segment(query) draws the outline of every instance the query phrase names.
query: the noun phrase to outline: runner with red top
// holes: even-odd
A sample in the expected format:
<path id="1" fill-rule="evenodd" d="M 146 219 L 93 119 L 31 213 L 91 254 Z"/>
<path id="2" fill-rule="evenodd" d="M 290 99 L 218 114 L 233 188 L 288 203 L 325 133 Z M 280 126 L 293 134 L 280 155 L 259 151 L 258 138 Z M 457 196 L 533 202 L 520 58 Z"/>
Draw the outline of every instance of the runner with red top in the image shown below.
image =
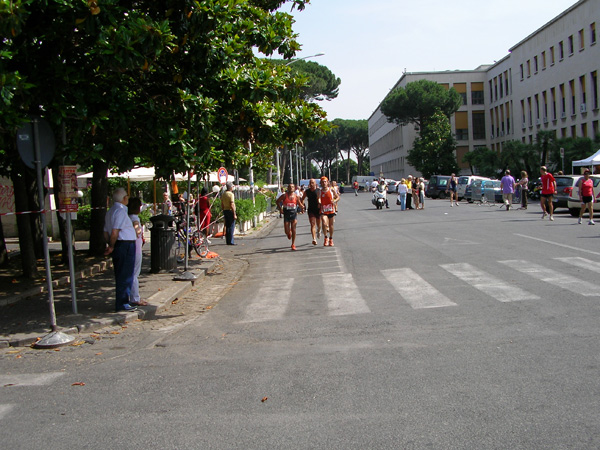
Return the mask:
<path id="1" fill-rule="evenodd" d="M 578 221 L 578 224 L 581 224 L 583 215 L 587 209 L 589 212 L 589 219 L 588 225 L 596 225 L 593 219 L 594 187 L 594 183 L 590 176 L 590 169 L 585 169 L 584 173 L 584 177 L 581 182 L 579 191 L 579 195 L 581 204 L 581 208 Z"/>
<path id="2" fill-rule="evenodd" d="M 284 219 L 284 228 L 287 238 L 292 240 L 291 250 L 295 251 L 296 249 L 295 243 L 296 235 L 297 215 L 298 207 L 303 214 L 304 210 L 304 206 L 299 196 L 295 192 L 296 187 L 294 183 L 290 183 L 287 188 L 287 191 L 277 199 L 277 206 L 280 212 L 283 213 Z"/>
<path id="3" fill-rule="evenodd" d="M 554 221 L 553 212 L 553 196 L 556 191 L 556 183 L 555 179 L 551 173 L 548 173 L 546 166 L 542 166 L 540 169 L 542 186 L 540 202 L 543 214 L 541 218 L 544 219 L 548 212 L 550 221 Z"/>
<path id="4" fill-rule="evenodd" d="M 329 187 L 329 182 L 328 178 L 323 176 L 320 180 L 321 187 L 320 194 L 320 202 L 322 223 L 322 227 L 324 235 L 324 246 L 334 246 L 333 240 L 334 228 L 334 220 L 336 213 L 336 204 L 339 200 L 339 195 Z"/>

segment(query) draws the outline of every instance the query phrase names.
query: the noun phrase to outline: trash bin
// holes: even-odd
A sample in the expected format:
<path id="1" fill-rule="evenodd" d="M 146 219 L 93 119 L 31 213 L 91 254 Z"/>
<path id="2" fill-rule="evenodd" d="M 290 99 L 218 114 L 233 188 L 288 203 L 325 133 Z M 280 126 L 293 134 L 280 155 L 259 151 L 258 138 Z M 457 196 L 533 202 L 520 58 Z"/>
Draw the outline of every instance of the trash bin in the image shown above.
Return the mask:
<path id="1" fill-rule="evenodd" d="M 177 268 L 175 241 L 176 228 L 173 216 L 161 214 L 150 218 L 152 225 L 150 229 L 151 235 L 151 273 L 157 273 L 164 271 L 169 271 Z"/>

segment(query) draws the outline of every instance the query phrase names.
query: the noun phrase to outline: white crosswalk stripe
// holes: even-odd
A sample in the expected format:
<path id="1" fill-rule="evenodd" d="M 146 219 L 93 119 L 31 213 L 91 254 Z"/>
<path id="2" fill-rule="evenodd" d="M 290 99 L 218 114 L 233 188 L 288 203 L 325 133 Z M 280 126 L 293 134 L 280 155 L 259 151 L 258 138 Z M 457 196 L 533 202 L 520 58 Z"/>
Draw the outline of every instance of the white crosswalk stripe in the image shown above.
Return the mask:
<path id="1" fill-rule="evenodd" d="M 245 317 L 241 322 L 257 322 L 281 319 L 285 314 L 291 295 L 294 278 L 286 279 L 272 278 L 264 281 L 262 285 L 258 291 L 254 301 L 249 304 L 246 310 Z"/>
<path id="2" fill-rule="evenodd" d="M 435 308 L 451 306 L 457 305 L 436 289 L 410 268 L 399 268 L 397 269 L 389 269 L 380 271 L 388 281 L 410 306 L 414 309 Z"/>
<path id="3" fill-rule="evenodd" d="M 561 273 L 552 269 L 546 268 L 537 264 L 522 260 L 509 260 L 507 261 L 498 261 L 501 263 L 511 267 L 520 272 L 544 282 L 575 293 L 585 296 L 600 296 L 600 291 L 598 286 L 575 277 Z"/>
<path id="4" fill-rule="evenodd" d="M 14 405 L 10 404 L 0 404 L 0 420 L 10 412 L 14 407 Z"/>
<path id="5" fill-rule="evenodd" d="M 65 374 L 62 372 L 50 372 L 52 373 L 38 374 L 24 374 L 4 375 L 0 375 L 0 386 L 8 386 L 12 387 L 21 386 L 42 386 L 51 384 L 56 379 Z"/>
<path id="6" fill-rule="evenodd" d="M 600 263 L 584 258 L 580 257 L 562 257 L 560 258 L 554 258 L 554 259 L 576 267 L 582 268 L 588 270 L 598 273 L 600 273 Z"/>
<path id="7" fill-rule="evenodd" d="M 360 293 L 353 279 L 352 274 L 346 273 L 340 273 L 338 274 L 329 274 L 322 277 L 324 286 L 324 290 L 328 305 L 329 311 L 331 315 L 347 315 L 369 313 L 370 310 Z"/>
<path id="8" fill-rule="evenodd" d="M 453 275 L 479 290 L 501 302 L 507 302 L 539 299 L 539 296 L 532 294 L 517 286 L 512 285 L 467 263 L 456 263 L 454 264 L 442 264 L 441 267 Z"/>

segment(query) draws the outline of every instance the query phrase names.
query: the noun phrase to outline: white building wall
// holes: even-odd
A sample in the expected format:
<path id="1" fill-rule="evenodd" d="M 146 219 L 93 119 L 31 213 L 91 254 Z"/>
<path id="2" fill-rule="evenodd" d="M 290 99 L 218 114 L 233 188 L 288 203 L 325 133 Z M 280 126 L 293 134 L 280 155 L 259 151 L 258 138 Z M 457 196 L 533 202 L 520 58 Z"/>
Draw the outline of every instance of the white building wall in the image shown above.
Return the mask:
<path id="1" fill-rule="evenodd" d="M 408 82 L 425 79 L 452 86 L 458 83 L 467 83 L 467 105 L 463 105 L 458 112 L 468 112 L 468 139 L 458 140 L 458 147 L 463 153 L 466 147 L 470 151 L 479 146 L 484 146 L 501 152 L 504 143 L 513 140 L 529 143 L 534 142 L 538 131 L 555 131 L 558 137 L 593 137 L 600 132 L 599 122 L 600 118 L 599 104 L 600 44 L 600 0 L 580 0 L 567 10 L 511 48 L 509 54 L 492 66 L 483 66 L 472 71 L 453 71 L 404 74 L 393 88 L 404 87 Z M 404 160 L 417 134 L 412 125 L 401 127 L 391 124 L 384 124 L 385 118 L 378 107 L 369 120 L 371 170 L 378 174 L 381 167 L 393 167 L 392 161 L 398 161 L 398 169 L 383 170 L 386 177 L 398 179 L 416 171 Z M 482 111 L 485 115 L 485 138 L 474 139 L 472 118 L 475 111 Z M 484 105 L 471 105 L 471 83 L 484 82 Z M 454 116 L 451 120 L 452 128 L 456 132 L 456 124 Z M 562 107 L 564 91 L 565 108 L 564 115 Z M 562 42 L 563 57 L 559 56 Z M 554 104 L 556 104 L 556 118 L 554 114 Z"/>

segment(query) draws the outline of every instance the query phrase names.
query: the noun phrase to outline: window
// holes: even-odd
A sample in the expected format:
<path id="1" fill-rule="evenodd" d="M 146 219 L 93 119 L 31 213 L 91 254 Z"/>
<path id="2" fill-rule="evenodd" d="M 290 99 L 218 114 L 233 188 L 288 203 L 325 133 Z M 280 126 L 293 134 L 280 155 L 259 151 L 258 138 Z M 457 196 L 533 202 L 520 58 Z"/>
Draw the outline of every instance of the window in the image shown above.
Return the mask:
<path id="1" fill-rule="evenodd" d="M 507 72 L 505 72 L 505 91 L 507 96 L 510 95 L 509 88 L 509 77 Z"/>
<path id="2" fill-rule="evenodd" d="M 547 123 L 548 121 L 548 108 L 547 97 L 547 93 L 545 90 L 542 94 L 543 102 L 543 119 L 544 123 Z"/>
<path id="3" fill-rule="evenodd" d="M 551 48 L 550 46 L 550 64 L 553 65 L 555 64 L 555 50 L 553 45 Z"/>
<path id="4" fill-rule="evenodd" d="M 532 101 L 531 97 L 528 97 L 527 101 L 528 105 L 528 114 L 529 124 L 530 128 L 533 124 L 532 107 Z"/>
<path id="5" fill-rule="evenodd" d="M 580 112 L 583 113 L 587 112 L 587 102 L 586 87 L 585 76 L 581 76 L 579 79 L 579 83 L 581 96 L 581 101 Z"/>
<path id="6" fill-rule="evenodd" d="M 534 97 L 535 107 L 535 111 L 536 125 L 539 125 L 540 123 L 540 114 L 539 95 L 537 94 L 536 93 Z"/>
<path id="7" fill-rule="evenodd" d="M 527 62 L 527 77 L 530 77 L 531 75 L 531 62 L 529 59 Z"/>
<path id="8" fill-rule="evenodd" d="M 489 84 L 490 98 L 490 102 L 494 101 L 493 100 L 493 91 L 492 80 L 489 80 Z"/>
<path id="9" fill-rule="evenodd" d="M 467 105 L 467 88 L 466 83 L 455 83 L 454 82 L 453 87 L 457 93 L 461 96 L 463 105 Z"/>
<path id="10" fill-rule="evenodd" d="M 546 53 L 544 50 L 542 53 L 542 70 L 545 70 L 546 68 Z"/>
<path id="11" fill-rule="evenodd" d="M 485 124 L 485 115 L 483 111 L 479 112 L 472 112 L 473 134 L 473 140 L 481 140 L 486 139 Z"/>
<path id="12" fill-rule="evenodd" d="M 585 46 L 584 34 L 584 30 L 582 28 L 579 32 L 579 51 L 583 51 Z"/>
<path id="13" fill-rule="evenodd" d="M 534 58 L 534 73 L 537 73 L 538 71 L 538 58 L 536 55 Z"/>
<path id="14" fill-rule="evenodd" d="M 568 46 L 569 56 L 571 56 L 574 52 L 573 35 L 570 35 L 568 38 Z"/>
<path id="15" fill-rule="evenodd" d="M 570 92 L 571 104 L 571 114 L 574 115 L 576 114 L 576 106 L 575 89 L 575 85 L 574 80 L 570 80 L 569 83 Z"/>
<path id="16" fill-rule="evenodd" d="M 524 78 L 524 65 L 522 64 L 521 63 L 520 68 L 521 80 L 525 79 Z M 491 80 L 490 82 L 490 90 L 491 88 Z"/>
<path id="17" fill-rule="evenodd" d="M 455 113 L 454 118 L 455 119 L 456 135 L 457 140 L 468 140 L 468 117 L 467 112 L 459 112 L 461 111 Z"/>
<path id="18" fill-rule="evenodd" d="M 560 41 L 559 44 L 559 60 L 563 60 L 564 58 L 564 48 L 563 41 Z"/>
<path id="19" fill-rule="evenodd" d="M 474 105 L 483 105 L 484 103 L 484 95 L 483 91 L 472 91 L 472 98 L 471 103 Z"/>
<path id="20" fill-rule="evenodd" d="M 590 25 L 590 44 L 593 45 L 596 43 L 596 31 L 595 22 Z"/>
<path id="21" fill-rule="evenodd" d="M 559 87 L 560 96 L 561 102 L 561 118 L 566 118 L 566 103 L 565 90 L 565 86 L 566 85 L 562 84 Z"/>
<path id="22" fill-rule="evenodd" d="M 504 95 L 503 90 L 503 81 L 502 74 L 500 74 L 499 77 L 499 86 L 500 98 L 503 98 Z"/>
<path id="23" fill-rule="evenodd" d="M 552 112 L 552 120 L 556 120 L 557 119 L 556 112 L 556 91 L 554 87 L 552 89 L 551 87 L 551 92 Z"/>
<path id="24" fill-rule="evenodd" d="M 595 71 L 590 74 L 591 76 L 591 98 L 592 106 L 594 110 L 597 110 L 599 106 L 598 101 L 598 82 L 597 71 Z"/>

